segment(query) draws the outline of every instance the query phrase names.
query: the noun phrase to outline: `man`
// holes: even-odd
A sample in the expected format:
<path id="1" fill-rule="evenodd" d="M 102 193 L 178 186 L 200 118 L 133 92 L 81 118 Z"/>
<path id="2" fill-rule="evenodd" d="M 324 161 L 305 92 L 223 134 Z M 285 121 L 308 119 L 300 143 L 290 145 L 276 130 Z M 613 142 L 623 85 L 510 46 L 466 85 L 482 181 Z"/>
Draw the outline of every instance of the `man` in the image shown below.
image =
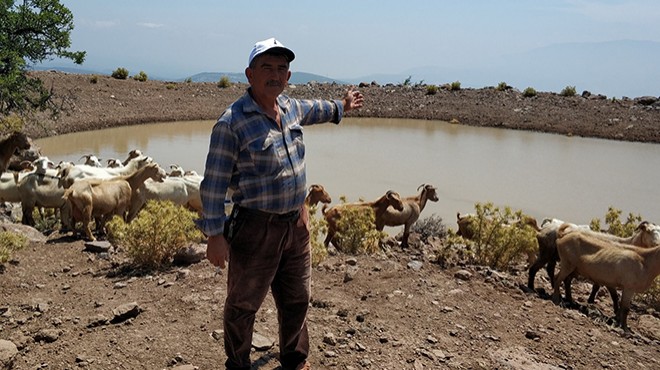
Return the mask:
<path id="1" fill-rule="evenodd" d="M 250 85 L 246 93 L 224 112 L 213 127 L 203 180 L 200 188 L 204 212 L 197 224 L 208 237 L 207 257 L 213 265 L 224 268 L 228 261 L 227 294 L 224 309 L 224 341 L 227 360 L 226 369 L 250 369 L 250 351 L 255 316 L 270 288 L 278 310 L 280 359 L 283 370 L 310 369 L 308 361 L 309 343 L 306 321 L 310 292 L 311 265 L 308 214 L 304 204 L 306 180 L 302 126 L 326 122 L 339 123 L 345 112 L 363 107 L 363 95 L 349 88 L 342 100 L 298 100 L 282 95 L 291 75 L 289 67 L 296 54 L 273 38 L 256 43 L 251 51 L 245 73 Z M 225 201 L 229 189 L 233 206 L 230 217 L 225 216 Z"/>

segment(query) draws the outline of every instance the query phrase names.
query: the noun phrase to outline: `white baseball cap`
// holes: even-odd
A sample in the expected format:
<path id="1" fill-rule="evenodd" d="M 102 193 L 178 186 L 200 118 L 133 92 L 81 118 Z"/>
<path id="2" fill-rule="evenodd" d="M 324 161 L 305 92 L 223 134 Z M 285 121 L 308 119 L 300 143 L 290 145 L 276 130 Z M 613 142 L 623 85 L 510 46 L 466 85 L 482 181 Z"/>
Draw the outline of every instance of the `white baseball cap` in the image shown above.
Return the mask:
<path id="1" fill-rule="evenodd" d="M 269 39 L 257 42 L 254 46 L 251 52 L 249 57 L 248 66 L 251 64 L 254 58 L 267 51 L 273 51 L 280 52 L 285 55 L 288 61 L 289 62 L 293 61 L 295 57 L 294 53 L 280 42 L 274 38 L 269 38 Z"/>

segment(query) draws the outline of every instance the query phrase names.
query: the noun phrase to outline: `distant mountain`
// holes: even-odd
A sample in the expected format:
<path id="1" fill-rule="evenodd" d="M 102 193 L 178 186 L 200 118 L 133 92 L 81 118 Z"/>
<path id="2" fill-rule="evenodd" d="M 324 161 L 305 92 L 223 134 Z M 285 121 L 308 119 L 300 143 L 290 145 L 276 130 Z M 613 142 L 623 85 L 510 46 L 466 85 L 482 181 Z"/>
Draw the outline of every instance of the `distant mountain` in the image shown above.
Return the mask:
<path id="1" fill-rule="evenodd" d="M 223 75 L 229 77 L 230 81 L 236 83 L 248 83 L 244 73 L 220 72 L 202 72 L 189 77 L 192 82 L 218 82 Z M 326 83 L 336 82 L 341 84 L 346 83 L 336 79 L 314 74 L 303 72 L 293 72 L 289 82 L 292 84 L 304 84 L 312 81 Z"/>

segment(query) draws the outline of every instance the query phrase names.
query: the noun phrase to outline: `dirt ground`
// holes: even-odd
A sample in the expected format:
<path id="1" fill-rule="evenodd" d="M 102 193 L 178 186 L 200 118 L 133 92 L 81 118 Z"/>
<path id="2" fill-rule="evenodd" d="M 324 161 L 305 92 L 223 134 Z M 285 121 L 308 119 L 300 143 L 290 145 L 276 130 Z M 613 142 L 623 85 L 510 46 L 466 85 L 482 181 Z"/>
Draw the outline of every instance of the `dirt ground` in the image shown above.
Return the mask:
<path id="1" fill-rule="evenodd" d="M 551 289 L 544 270 L 536 275 L 537 293 L 525 293 L 522 288 L 528 280 L 524 263 L 503 272 L 466 264 L 441 266 L 435 262 L 434 245 L 417 244 L 405 251 L 398 247 L 370 256 L 333 255 L 313 270 L 309 323 L 312 351 L 310 359 L 314 369 L 356 370 L 361 369 L 660 369 L 660 313 L 635 303 L 628 320 L 634 334 L 626 335 L 611 325 L 612 305 L 604 289 L 594 305 L 586 305 L 590 284 L 574 282 L 579 308 L 556 307 L 543 291 Z M 33 240 L 29 247 L 18 252 L 0 270 L 0 360 L 7 340 L 17 347 L 12 369 L 220 369 L 225 359 L 221 339 L 225 278 L 205 260 L 143 275 L 125 268 L 128 261 L 123 250 L 100 251 L 82 241 L 54 233 L 46 236 L 29 229 L 19 229 Z M 425 87 L 376 86 L 361 87 L 368 103 L 353 116 L 392 117 L 456 120 L 461 124 L 493 126 L 634 141 L 660 143 L 660 107 L 654 98 L 619 100 L 561 96 L 547 92 L 529 99 L 514 90 L 500 91 L 490 88 L 454 91 L 440 89 L 436 95 L 426 95 Z M 245 89 L 245 85 L 221 89 L 213 84 L 120 81 L 101 76 L 94 85 L 88 76 L 46 72 L 39 74 L 72 111 L 46 127 L 31 125 L 27 130 L 33 138 L 81 130 L 157 121 L 213 119 Z M 270 295 L 257 316 L 253 369 L 277 369 L 277 316 Z M 311 84 L 288 88 L 291 96 L 331 98 L 341 96 L 345 86 Z M 445 220 L 448 227 L 457 228 L 453 220 Z"/>

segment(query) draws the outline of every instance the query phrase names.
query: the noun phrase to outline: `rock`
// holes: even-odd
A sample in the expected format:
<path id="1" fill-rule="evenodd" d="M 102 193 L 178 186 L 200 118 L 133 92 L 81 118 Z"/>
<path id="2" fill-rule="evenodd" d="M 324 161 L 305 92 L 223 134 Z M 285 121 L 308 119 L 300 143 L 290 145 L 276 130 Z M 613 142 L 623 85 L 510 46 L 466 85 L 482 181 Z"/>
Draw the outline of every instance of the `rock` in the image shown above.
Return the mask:
<path id="1" fill-rule="evenodd" d="M 182 248 L 174 255 L 173 260 L 174 265 L 188 265 L 198 263 L 202 261 L 206 258 L 206 245 L 196 244 L 191 244 L 186 247 Z"/>
<path id="2" fill-rule="evenodd" d="M 407 266 L 408 268 L 413 270 L 414 271 L 418 271 L 422 269 L 423 263 L 420 261 L 416 261 L 416 260 L 408 263 Z"/>
<path id="3" fill-rule="evenodd" d="M 59 339 L 59 338 L 62 333 L 62 331 L 57 329 L 43 329 L 36 333 L 33 339 L 36 342 L 43 342 L 50 343 L 54 342 Z"/>
<path id="4" fill-rule="evenodd" d="M 111 243 L 107 241 L 94 241 L 92 242 L 87 242 L 83 245 L 85 245 L 85 251 L 95 253 L 112 253 L 113 251 L 113 247 Z"/>
<path id="5" fill-rule="evenodd" d="M 106 325 L 110 322 L 110 320 L 104 316 L 100 315 L 97 316 L 89 319 L 88 322 L 87 327 L 90 328 Z"/>
<path id="6" fill-rule="evenodd" d="M 459 278 L 458 279 L 467 281 L 471 279 L 472 275 L 469 271 L 465 270 L 458 270 L 454 275 L 455 278 Z"/>
<path id="7" fill-rule="evenodd" d="M 5 369 L 12 369 L 14 361 L 18 353 L 17 347 L 12 341 L 4 340 L 0 339 L 0 368 Z"/>
<path id="8" fill-rule="evenodd" d="M 172 368 L 172 370 L 196 370 L 199 368 L 189 364 L 184 364 L 186 365 L 179 365 Z"/>
<path id="9" fill-rule="evenodd" d="M 137 317 L 141 311 L 141 310 L 137 302 L 130 302 L 132 303 L 127 303 L 119 306 L 112 310 L 114 318 L 110 320 L 110 323 L 116 324 L 124 321 L 130 318 Z"/>
<path id="10" fill-rule="evenodd" d="M 30 226 L 25 225 L 16 223 L 0 223 L 0 231 L 4 231 L 11 232 L 25 236 L 30 242 L 35 243 L 44 243 L 47 241 L 47 237 L 42 234 L 41 232 Z"/>
<path id="11" fill-rule="evenodd" d="M 274 346 L 274 340 L 255 332 L 253 335 L 252 342 L 252 347 L 256 349 L 254 350 L 260 351 L 264 351 L 268 350 Z"/>
<path id="12" fill-rule="evenodd" d="M 660 340 L 660 319 L 657 318 L 651 315 L 646 314 L 640 316 L 637 324 L 634 330 L 638 331 L 642 335 L 647 337 L 653 340 Z"/>

